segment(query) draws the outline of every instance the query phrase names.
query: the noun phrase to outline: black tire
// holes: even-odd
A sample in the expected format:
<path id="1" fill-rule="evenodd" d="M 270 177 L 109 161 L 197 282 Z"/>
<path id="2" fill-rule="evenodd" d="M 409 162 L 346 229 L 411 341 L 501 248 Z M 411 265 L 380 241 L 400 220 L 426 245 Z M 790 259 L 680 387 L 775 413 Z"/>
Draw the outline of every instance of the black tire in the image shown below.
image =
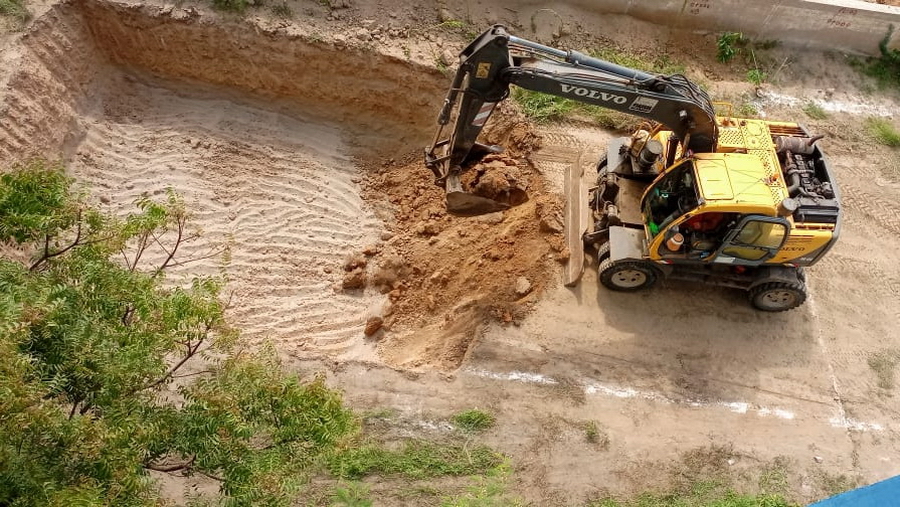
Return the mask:
<path id="1" fill-rule="evenodd" d="M 608 163 L 607 156 L 603 155 L 599 160 L 596 167 L 597 167 L 597 173 L 599 173 L 603 172 L 606 167 Z"/>
<path id="2" fill-rule="evenodd" d="M 655 284 L 658 278 L 658 273 L 655 267 L 645 262 L 639 261 L 624 261 L 614 262 L 607 258 L 600 263 L 598 271 L 600 281 L 607 289 L 624 292 L 632 292 L 649 288 Z"/>
<path id="3" fill-rule="evenodd" d="M 606 241 L 599 246 L 597 255 L 598 263 L 601 263 L 610 256 L 610 242 Z"/>
<path id="4" fill-rule="evenodd" d="M 800 306 L 804 303 L 807 296 L 805 284 L 800 283 L 778 282 L 767 282 L 759 285 L 750 289 L 749 296 L 751 304 L 757 309 L 762 311 L 775 312 L 787 311 Z"/>

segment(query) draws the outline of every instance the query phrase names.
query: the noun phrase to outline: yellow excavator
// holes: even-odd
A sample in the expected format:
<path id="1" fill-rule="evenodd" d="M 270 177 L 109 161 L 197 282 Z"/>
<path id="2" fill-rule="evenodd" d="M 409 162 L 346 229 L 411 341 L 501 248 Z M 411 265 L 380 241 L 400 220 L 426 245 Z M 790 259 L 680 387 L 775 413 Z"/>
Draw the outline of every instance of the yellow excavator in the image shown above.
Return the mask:
<path id="1" fill-rule="evenodd" d="M 486 154 L 500 152 L 502 147 L 479 144 L 476 139 L 498 104 L 507 98 L 511 85 L 604 107 L 650 120 L 652 126 L 612 141 L 597 166 L 597 178 L 586 192 L 574 184 L 567 197 L 566 233 L 597 256 L 599 281 L 610 290 L 633 291 L 648 288 L 661 278 L 687 280 L 748 290 L 751 305 L 762 311 L 784 311 L 800 306 L 807 297 L 804 269 L 820 260 L 837 241 L 841 224 L 840 195 L 829 163 L 817 142 L 821 136 L 812 136 L 801 124 L 717 116 L 707 93 L 682 75 L 652 75 L 570 50 L 564 51 L 510 35 L 503 26 L 497 25 L 484 32 L 461 52 L 459 67 L 439 115 L 437 132 L 425 155 L 426 166 L 434 172 L 436 184 L 445 188 L 448 212 L 467 216 L 507 209 L 509 204 L 467 192 L 459 176 Z"/>

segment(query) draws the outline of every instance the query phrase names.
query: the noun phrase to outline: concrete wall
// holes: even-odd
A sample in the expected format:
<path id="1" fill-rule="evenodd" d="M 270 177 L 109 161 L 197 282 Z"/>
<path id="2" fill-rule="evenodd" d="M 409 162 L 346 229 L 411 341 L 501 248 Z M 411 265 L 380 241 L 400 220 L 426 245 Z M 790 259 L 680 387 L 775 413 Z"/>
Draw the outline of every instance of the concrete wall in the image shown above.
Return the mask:
<path id="1" fill-rule="evenodd" d="M 590 14 L 620 14 L 670 27 L 713 32 L 738 31 L 755 40 L 777 40 L 789 45 L 822 49 L 833 49 L 866 54 L 878 54 L 878 45 L 892 24 L 896 27 L 888 47 L 900 48 L 900 8 L 855 0 L 564 0 L 550 4 L 544 3 L 540 7 L 555 9 L 562 5 Z M 538 7 L 528 0 L 513 1 L 523 8 Z"/>

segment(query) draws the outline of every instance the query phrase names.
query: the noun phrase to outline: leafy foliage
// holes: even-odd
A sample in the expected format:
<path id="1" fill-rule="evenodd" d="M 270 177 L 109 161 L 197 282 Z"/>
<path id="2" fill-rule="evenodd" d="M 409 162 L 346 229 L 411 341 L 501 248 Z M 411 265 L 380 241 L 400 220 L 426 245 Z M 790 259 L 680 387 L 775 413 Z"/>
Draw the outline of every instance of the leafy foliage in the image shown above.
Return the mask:
<path id="1" fill-rule="evenodd" d="M 744 42 L 743 34 L 739 32 L 723 32 L 717 39 L 716 47 L 717 49 L 717 59 L 723 63 L 727 63 L 734 59 L 740 50 L 738 46 Z"/>
<path id="2" fill-rule="evenodd" d="M 189 215 L 180 199 L 170 191 L 162 201 L 140 198 L 135 212 L 121 218 L 104 215 L 90 206 L 59 167 L 37 160 L 0 176 L 0 241 L 20 251 L 26 262 L 0 258 L 0 464 L 0 505 L 158 505 L 158 499 L 148 471 L 206 475 L 219 481 L 227 505 L 287 505 L 305 469 L 355 427 L 353 415 L 342 406 L 341 397 L 318 380 L 307 383 L 282 373 L 272 351 L 248 354 L 235 347 L 237 334 L 225 321 L 220 278 L 198 278 L 185 287 L 163 282 L 165 273 L 175 262 L 179 246 L 195 237 L 187 228 Z"/>
<path id="3" fill-rule="evenodd" d="M 759 86 L 768 79 L 768 74 L 765 72 L 757 68 L 747 70 L 746 76 L 748 81 L 754 85 Z"/>

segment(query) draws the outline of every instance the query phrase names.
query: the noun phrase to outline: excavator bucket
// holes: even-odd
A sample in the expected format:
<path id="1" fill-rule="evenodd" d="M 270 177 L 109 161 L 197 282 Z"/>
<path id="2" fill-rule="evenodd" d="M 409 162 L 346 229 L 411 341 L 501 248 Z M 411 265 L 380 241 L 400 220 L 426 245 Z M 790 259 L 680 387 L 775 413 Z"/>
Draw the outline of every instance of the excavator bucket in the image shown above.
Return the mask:
<path id="1" fill-rule="evenodd" d="M 501 211 L 508 209 L 510 205 L 485 197 L 480 196 L 466 192 L 463 189 L 458 175 L 452 174 L 447 176 L 446 185 L 446 206 L 449 213 L 460 216 L 474 216 Z"/>

